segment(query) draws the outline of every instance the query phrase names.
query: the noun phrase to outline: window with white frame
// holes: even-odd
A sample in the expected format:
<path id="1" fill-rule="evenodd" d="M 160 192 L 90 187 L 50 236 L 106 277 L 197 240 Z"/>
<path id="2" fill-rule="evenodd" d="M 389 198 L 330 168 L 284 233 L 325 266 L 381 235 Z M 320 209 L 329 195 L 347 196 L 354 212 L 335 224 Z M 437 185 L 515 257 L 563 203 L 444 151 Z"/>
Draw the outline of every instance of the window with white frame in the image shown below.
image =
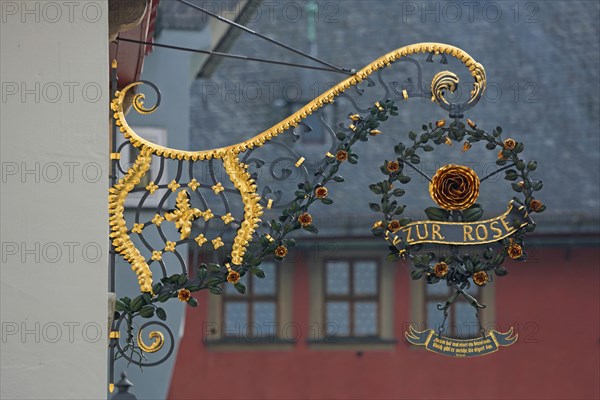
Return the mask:
<path id="1" fill-rule="evenodd" d="M 348 337 L 358 337 L 379 336 L 379 292 L 378 288 L 379 274 L 379 268 L 377 260 L 330 260 L 325 263 L 324 298 L 325 334 L 329 336 Z"/>
<path id="2" fill-rule="evenodd" d="M 242 295 L 230 284 L 225 284 L 222 306 L 223 335 L 237 337 L 273 337 L 277 335 L 278 316 L 278 293 L 279 287 L 277 269 L 273 262 L 263 262 L 260 267 L 265 273 L 265 278 L 259 278 L 249 273 L 245 274 L 240 280 L 247 288 L 246 293 Z"/>

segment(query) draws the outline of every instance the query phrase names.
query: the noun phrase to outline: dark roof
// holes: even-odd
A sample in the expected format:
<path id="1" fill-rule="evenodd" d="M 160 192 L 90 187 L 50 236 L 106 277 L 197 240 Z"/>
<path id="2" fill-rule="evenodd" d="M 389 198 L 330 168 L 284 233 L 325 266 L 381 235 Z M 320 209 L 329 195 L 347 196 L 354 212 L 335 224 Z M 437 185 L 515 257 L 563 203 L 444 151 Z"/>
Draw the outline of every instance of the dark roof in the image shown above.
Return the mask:
<path id="1" fill-rule="evenodd" d="M 197 30 L 202 30 L 207 24 L 211 17 L 182 3 L 172 0 L 164 0 L 160 1 L 159 16 L 160 29 Z M 188 2 L 199 6 L 217 14 L 223 14 L 226 16 L 234 10 L 237 6 L 238 0 L 187 0 Z"/>
<path id="2" fill-rule="evenodd" d="M 323 3 L 316 23 L 318 55 L 330 62 L 343 67 L 360 68 L 384 53 L 407 44 L 422 42 L 443 42 L 461 47 L 486 67 L 489 89 L 480 103 L 465 115 L 489 131 L 500 124 L 506 135 L 526 143 L 526 159 L 536 159 L 539 164 L 539 176 L 545 185 L 540 197 L 549 208 L 545 213 L 535 216 L 542 232 L 599 232 L 600 200 L 598 171 L 600 167 L 599 40 L 599 2 L 535 2 L 536 10 L 524 10 L 516 17 L 508 3 L 496 2 L 503 15 L 495 21 L 477 9 L 471 22 L 465 8 L 457 21 L 455 15 L 441 8 L 438 14 L 426 14 L 425 10 L 409 11 L 400 4 L 387 1 L 342 1 Z M 344 76 L 242 61 L 225 60 L 209 79 L 198 79 L 192 89 L 192 148 L 199 149 L 230 144 L 257 134 L 284 118 L 290 110 L 282 100 L 297 100 L 296 107 L 323 91 L 329 84 L 339 82 Z M 317 220 L 326 218 L 344 234 L 357 220 L 374 221 L 377 216 L 369 211 L 368 203 L 377 199 L 368 189 L 368 184 L 380 179 L 378 167 L 382 161 L 394 157 L 390 148 L 410 130 L 418 130 L 423 123 L 447 117 L 447 113 L 429 102 L 414 99 L 401 105 L 401 115 L 380 128 L 384 133 L 368 143 L 357 147 L 360 158 L 359 166 L 344 165 L 340 172 L 348 179 L 346 183 L 332 187 L 330 193 L 337 206 L 315 206 L 314 214 Z M 308 36 L 309 19 L 306 9 L 297 21 L 290 10 L 299 7 L 301 3 L 284 1 L 273 7 L 269 16 L 247 21 L 250 28 L 305 51 L 311 51 Z M 423 165 L 432 173 L 441 165 L 451 162 L 465 162 L 465 157 L 482 164 L 474 167 L 480 174 L 494 163 L 495 155 L 475 147 L 464 156 L 456 146 L 444 154 L 439 150 L 423 157 Z M 231 47 L 230 52 L 293 62 L 308 62 L 300 57 L 250 35 L 242 34 Z M 507 185 L 483 188 L 481 199 L 488 216 L 503 209 L 513 194 Z M 424 182 L 413 182 L 412 194 L 403 199 L 408 205 L 408 215 L 433 204 Z M 461 90 L 468 90 L 466 83 L 471 81 L 462 68 L 452 61 L 448 66 L 436 65 L 462 74 Z M 343 121 L 350 110 L 349 104 L 339 100 L 335 109 L 335 122 Z M 391 78 L 401 82 L 408 76 L 406 66 L 397 65 L 390 69 Z M 312 145 L 301 149 L 304 155 L 313 151 L 323 155 L 324 148 Z M 375 88 L 366 88 L 366 95 L 382 96 Z M 426 82 L 430 81 L 433 72 L 425 72 Z M 273 157 L 265 147 L 266 158 Z"/>

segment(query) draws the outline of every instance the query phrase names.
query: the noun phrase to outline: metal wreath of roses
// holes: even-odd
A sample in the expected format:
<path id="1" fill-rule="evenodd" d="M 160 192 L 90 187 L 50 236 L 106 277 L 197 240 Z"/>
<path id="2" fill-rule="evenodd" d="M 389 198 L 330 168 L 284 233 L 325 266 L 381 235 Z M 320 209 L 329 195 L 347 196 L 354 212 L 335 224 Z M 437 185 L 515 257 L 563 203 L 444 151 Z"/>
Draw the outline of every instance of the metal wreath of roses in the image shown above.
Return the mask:
<path id="1" fill-rule="evenodd" d="M 543 187 L 542 181 L 532 179 L 532 172 L 538 168 L 535 161 L 526 162 L 521 157 L 525 145 L 511 138 L 502 139 L 502 130 L 499 126 L 489 134 L 468 119 L 466 125 L 458 118 L 447 126 L 445 119 L 422 126 L 423 133 L 408 132 L 409 143 L 400 142 L 395 147 L 396 159 L 384 162 L 380 169 L 387 178 L 370 186 L 371 191 L 380 197 L 379 203 L 370 203 L 370 209 L 383 213 L 383 219 L 373 224 L 372 233 L 385 238 L 391 251 L 387 259 L 408 259 L 413 268 L 411 274 L 413 280 L 424 279 L 428 285 L 444 281 L 453 292 L 443 305 L 436 306 L 445 316 L 436 334 L 432 328 L 420 332 L 411 327 L 406 336 L 410 343 L 426 346 L 429 350 L 448 355 L 457 356 L 481 355 L 497 350 L 498 346 L 515 343 L 517 336 L 512 337 L 512 328 L 506 335 L 492 330 L 487 334 L 479 318 L 479 310 L 486 307 L 468 291 L 471 285 L 484 286 L 496 276 L 504 276 L 509 272 L 502 265 L 506 258 L 524 262 L 527 258 L 524 242 L 526 233 L 535 231 L 535 224 L 529 214 L 543 212 L 546 206 L 533 195 Z M 419 151 L 430 152 L 440 145 L 451 145 L 462 142 L 462 153 L 467 152 L 475 142 L 483 142 L 488 150 L 497 151 L 496 161 L 497 169 L 481 179 L 472 168 L 462 165 L 450 164 L 440 167 L 432 178 L 415 166 L 421 163 Z M 473 308 L 477 317 L 482 339 L 454 340 L 443 336 L 449 308 L 462 295 Z M 493 218 L 482 220 L 484 210 L 477 201 L 482 183 L 500 172 L 518 195 L 511 199 L 506 212 Z M 406 191 L 394 184 L 404 185 L 411 181 L 407 168 L 427 181 L 430 197 L 440 207 L 429 207 L 424 210 L 428 220 L 414 221 L 402 216 L 406 208 L 397 201 Z M 434 250 L 432 244 L 445 245 Z"/>

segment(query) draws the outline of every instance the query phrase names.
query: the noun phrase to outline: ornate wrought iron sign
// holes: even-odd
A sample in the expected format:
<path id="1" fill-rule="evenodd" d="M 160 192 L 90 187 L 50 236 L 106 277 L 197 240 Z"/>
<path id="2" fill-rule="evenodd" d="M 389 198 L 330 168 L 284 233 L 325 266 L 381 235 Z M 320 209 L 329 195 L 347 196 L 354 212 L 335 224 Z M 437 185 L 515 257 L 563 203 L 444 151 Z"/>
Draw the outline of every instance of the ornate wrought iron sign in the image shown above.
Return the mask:
<path id="1" fill-rule="evenodd" d="M 494 273 L 500 277 L 508 272 L 501 266 L 506 257 L 525 261 L 524 235 L 535 228 L 529 213 L 544 211 L 545 206 L 532 195 L 542 187 L 542 183 L 529 177 L 537 164 L 520 159 L 525 145 L 510 138 L 503 139 L 500 127 L 488 133 L 469 120 L 462 122 L 463 114 L 477 103 L 485 89 L 486 77 L 483 66 L 458 47 L 435 43 L 421 43 L 400 48 L 381 57 L 325 92 L 284 120 L 252 138 L 226 147 L 195 151 L 178 150 L 155 144 L 138 135 L 127 122 L 125 115 L 126 98 L 132 98 L 134 110 L 142 114 L 152 113 L 160 104 L 160 92 L 151 82 L 136 82 L 115 93 L 111 104 L 114 120 L 113 176 L 120 170 L 124 177 L 114 181 L 109 193 L 110 235 L 114 251 L 113 268 L 117 254 L 130 264 L 137 277 L 141 293 L 133 298 L 118 299 L 111 335 L 111 370 L 115 358 L 122 357 L 140 366 L 156 365 L 170 356 L 174 347 L 172 330 L 162 321 L 147 322 L 136 329 L 135 318 L 168 318 L 161 304 L 175 297 L 193 307 L 198 304 L 190 293 L 206 289 L 220 295 L 224 283 L 232 284 L 240 292 L 246 292 L 239 276 L 250 273 L 262 278 L 265 274 L 258 265 L 267 257 L 284 258 L 295 243 L 289 234 L 300 229 L 317 234 L 318 223 L 308 211 L 314 203 L 333 204 L 328 194 L 332 186 L 345 180 L 338 172 L 343 163 L 357 164 L 356 144 L 374 139 L 381 134 L 386 121 L 398 115 L 399 106 L 412 98 L 428 98 L 450 112 L 451 124 L 443 120 L 424 125 L 421 134 L 411 132 L 395 146 L 393 158 L 379 167 L 385 178 L 369 187 L 380 200 L 369 207 L 383 216 L 372 227 L 372 233 L 387 240 L 390 250 L 389 259 L 407 259 L 412 266 L 412 279 L 425 279 L 428 285 L 444 281 L 455 293 L 439 308 L 445 317 L 457 296 L 464 296 L 473 307 L 477 317 L 484 306 L 467 291 L 471 284 L 485 286 Z M 316 112 L 323 122 L 322 109 L 333 102 L 336 97 L 344 98 L 353 106 L 347 122 L 327 129 L 333 139 L 332 145 L 319 161 L 310 164 L 288 144 L 274 139 L 285 132 L 297 140 L 306 117 Z M 505 334 L 481 329 L 481 337 L 465 341 L 445 337 L 443 324 L 437 333 L 430 329 L 420 332 L 412 328 L 406 335 L 409 342 L 445 355 L 466 356 L 487 354 L 515 342 L 511 331 Z M 454 143 L 462 143 L 465 152 L 478 142 L 495 153 L 496 171 L 482 179 L 467 166 L 451 164 L 443 166 L 431 178 L 418 168 L 421 152 L 429 152 Z M 424 84 L 422 62 L 413 56 L 424 54 L 429 64 L 439 57 L 444 65 L 448 54 L 462 62 L 474 80 L 469 99 L 462 103 L 451 103 L 444 94 L 457 88 L 458 76 L 450 71 L 439 71 L 428 86 Z M 256 181 L 256 172 L 266 164 L 258 156 L 261 147 L 272 144 L 289 155 L 272 161 L 269 173 L 276 180 L 285 181 L 291 172 L 285 168 L 275 171 L 273 166 L 283 159 L 289 159 L 305 179 L 291 192 L 277 191 Z M 482 221 L 483 209 L 477 202 L 480 186 L 491 176 L 502 172 L 520 197 L 508 199 L 508 211 Z M 426 220 L 415 221 L 402 217 L 406 207 L 397 201 L 406 193 L 402 186 L 410 181 L 406 168 L 413 169 L 428 180 L 430 196 L 438 206 L 425 209 Z M 184 245 L 228 249 L 228 254 L 219 263 L 189 267 L 178 250 Z M 400 62 L 408 62 L 415 70 L 415 80 L 400 83 L 381 72 Z M 365 108 L 357 101 L 366 91 L 358 85 L 364 82 L 383 91 L 379 101 Z M 144 106 L 144 94 L 132 91 L 149 85 L 157 94 L 157 103 L 151 107 Z M 125 213 L 125 200 L 134 192 L 142 193 L 137 208 L 129 218 Z M 134 148 L 138 155 L 129 170 L 120 165 L 121 152 Z M 149 218 L 142 219 L 143 204 L 154 196 L 160 196 Z M 176 177 L 168 180 L 163 168 L 168 159 L 176 165 Z M 195 166 L 203 162 L 210 172 L 208 180 L 196 176 Z M 268 210 L 282 210 L 274 219 L 261 221 Z M 145 235 L 151 230 L 162 240 L 152 244 Z M 151 180 L 148 176 L 152 164 L 158 164 L 158 174 Z M 128 140 L 116 147 L 117 130 Z M 221 167 L 227 179 L 221 182 L 214 171 Z M 143 330 L 155 326 L 149 334 L 150 344 L 145 342 Z M 176 235 L 170 235 L 164 227 L 172 223 Z M 433 244 L 445 246 L 443 251 L 428 249 Z M 240 203 L 239 210 L 232 206 L 232 196 Z M 234 235 L 230 242 L 225 235 L 228 231 Z M 116 79 L 116 65 L 113 65 L 113 83 Z M 467 245 L 476 250 L 462 251 Z"/>
<path id="2" fill-rule="evenodd" d="M 469 119 L 465 125 L 457 119 L 447 127 L 444 119 L 424 126 L 421 135 L 411 131 L 408 136 L 409 143 L 400 142 L 395 147 L 396 159 L 385 163 L 379 168 L 387 178 L 370 186 L 371 191 L 382 198 L 380 202 L 369 204 L 374 211 L 382 212 L 383 219 L 375 223 L 372 229 L 374 235 L 384 237 L 390 248 L 389 259 L 408 259 L 413 266 L 412 279 L 424 279 L 428 285 L 444 281 L 454 292 L 443 305 L 437 305 L 445 316 L 437 334 L 432 330 L 418 331 L 411 327 L 405 338 L 410 342 L 441 354 L 461 357 L 487 354 L 516 341 L 517 335 L 512 336 L 512 329 L 506 334 L 493 331 L 486 333 L 479 319 L 479 310 L 486 307 L 467 292 L 471 285 L 484 286 L 493 279 L 491 275 L 504 276 L 508 272 L 502 265 L 506 257 L 525 262 L 524 240 L 525 234 L 534 230 L 536 226 L 530 216 L 530 212 L 544 212 L 545 206 L 534 197 L 534 192 L 542 189 L 542 182 L 530 179 L 530 173 L 537 169 L 536 161 L 527 162 L 520 158 L 525 145 L 510 138 L 502 140 L 502 130 L 498 126 L 490 135 Z M 470 167 L 451 164 L 440 167 L 432 178 L 414 166 L 420 163 L 419 151 L 431 151 L 454 142 L 463 143 L 463 152 L 469 151 L 474 143 L 483 142 L 488 150 L 499 151 L 495 155 L 497 170 L 480 179 Z M 404 173 L 406 167 L 418 171 L 429 183 L 429 194 L 438 207 L 430 207 L 424 210 L 428 220 L 414 222 L 401 216 L 407 207 L 399 205 L 397 198 L 404 196 L 405 190 L 393 187 L 396 183 L 402 185 L 412 180 Z M 513 181 L 511 189 L 522 196 L 512 198 L 505 213 L 483 221 L 484 208 L 477 202 L 482 182 L 501 172 L 505 172 L 505 180 Z M 462 295 L 473 308 L 479 322 L 481 337 L 467 340 L 452 339 L 443 335 L 449 308 Z"/>

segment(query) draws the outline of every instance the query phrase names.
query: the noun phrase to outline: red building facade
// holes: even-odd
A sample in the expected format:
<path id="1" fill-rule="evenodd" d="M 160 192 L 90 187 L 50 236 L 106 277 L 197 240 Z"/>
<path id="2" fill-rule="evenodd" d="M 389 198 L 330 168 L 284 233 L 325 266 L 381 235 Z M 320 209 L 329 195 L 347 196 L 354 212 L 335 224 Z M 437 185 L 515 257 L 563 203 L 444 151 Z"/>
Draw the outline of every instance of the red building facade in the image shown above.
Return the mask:
<path id="1" fill-rule="evenodd" d="M 419 283 L 411 280 L 406 265 L 379 265 L 377 317 L 377 335 L 323 339 L 323 303 L 327 300 L 326 289 L 318 276 L 329 259 L 341 259 L 342 253 L 356 259 L 377 258 L 369 243 L 347 241 L 328 247 L 322 242 L 311 249 L 300 249 L 292 262 L 275 266 L 278 273 L 277 317 L 282 326 L 275 328 L 275 336 L 228 339 L 223 324 L 223 306 L 228 301 L 206 293 L 197 294 L 199 309 L 187 309 L 185 333 L 180 345 L 169 391 L 169 399 L 247 399 L 352 398 L 375 399 L 430 398 L 492 399 L 505 398 L 536 399 L 594 399 L 600 396 L 598 372 L 600 367 L 600 320 L 598 310 L 600 298 L 600 282 L 598 237 L 582 237 L 569 241 L 573 245 L 552 246 L 547 238 L 532 249 L 528 263 L 506 262 L 510 273 L 482 290 L 482 296 L 488 307 L 483 317 L 485 327 L 505 331 L 513 326 L 520 337 L 517 343 L 488 356 L 465 359 L 456 359 L 431 353 L 406 342 L 404 333 L 410 323 L 422 326 L 427 320 L 427 294 Z"/>

